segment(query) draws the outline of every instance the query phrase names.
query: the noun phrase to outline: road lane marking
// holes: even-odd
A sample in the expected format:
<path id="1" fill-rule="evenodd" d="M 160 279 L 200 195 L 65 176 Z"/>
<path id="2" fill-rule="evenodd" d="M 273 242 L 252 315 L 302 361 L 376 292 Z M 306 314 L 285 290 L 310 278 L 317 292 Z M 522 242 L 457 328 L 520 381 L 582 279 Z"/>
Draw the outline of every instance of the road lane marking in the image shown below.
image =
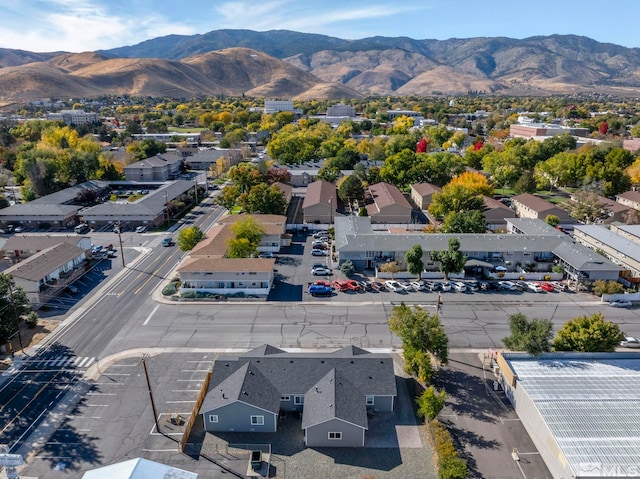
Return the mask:
<path id="1" fill-rule="evenodd" d="M 143 323 L 143 325 L 147 325 L 152 317 L 159 308 L 161 306 L 158 304 L 151 312 L 148 316 Z"/>

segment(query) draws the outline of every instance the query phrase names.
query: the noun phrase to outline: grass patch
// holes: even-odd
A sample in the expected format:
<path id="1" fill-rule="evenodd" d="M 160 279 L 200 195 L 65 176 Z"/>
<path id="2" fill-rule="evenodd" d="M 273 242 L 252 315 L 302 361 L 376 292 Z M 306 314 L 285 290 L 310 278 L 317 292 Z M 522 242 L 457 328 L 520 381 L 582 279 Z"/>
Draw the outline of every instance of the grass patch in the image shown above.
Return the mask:
<path id="1" fill-rule="evenodd" d="M 237 205 L 233 207 L 233 208 L 230 212 L 230 214 L 238 214 L 242 213 L 242 207 L 241 207 Z"/>
<path id="2" fill-rule="evenodd" d="M 183 127 L 185 128 L 177 127 L 170 127 L 169 129 L 168 127 L 168 132 L 185 133 L 197 133 L 205 131 L 207 131 L 207 128 L 201 127 Z"/>

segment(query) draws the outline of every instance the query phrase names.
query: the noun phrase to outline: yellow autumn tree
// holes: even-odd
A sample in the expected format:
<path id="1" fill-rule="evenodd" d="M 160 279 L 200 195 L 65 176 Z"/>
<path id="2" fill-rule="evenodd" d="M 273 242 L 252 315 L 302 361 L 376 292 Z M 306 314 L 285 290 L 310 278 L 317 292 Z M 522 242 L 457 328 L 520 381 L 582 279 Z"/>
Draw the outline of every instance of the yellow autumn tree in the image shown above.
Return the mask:
<path id="1" fill-rule="evenodd" d="M 632 183 L 640 183 L 640 156 L 632 165 L 628 167 L 626 171 L 629 176 L 630 176 Z"/>
<path id="2" fill-rule="evenodd" d="M 464 187 L 466 189 L 472 194 L 479 194 L 485 196 L 492 196 L 494 192 L 494 188 L 489 182 L 486 176 L 478 172 L 466 171 L 453 178 L 443 189 L 454 189 L 458 186 Z"/>

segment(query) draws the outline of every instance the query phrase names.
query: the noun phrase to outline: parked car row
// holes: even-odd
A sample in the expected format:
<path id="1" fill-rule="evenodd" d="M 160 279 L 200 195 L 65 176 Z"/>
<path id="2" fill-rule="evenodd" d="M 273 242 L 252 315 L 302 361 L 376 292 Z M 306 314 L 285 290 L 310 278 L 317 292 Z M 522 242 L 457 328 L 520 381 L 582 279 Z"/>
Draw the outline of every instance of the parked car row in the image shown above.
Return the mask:
<path id="1" fill-rule="evenodd" d="M 467 280 L 463 281 L 430 281 L 422 280 L 418 281 L 388 280 L 382 282 L 374 281 L 334 280 L 331 286 L 337 291 L 367 291 L 414 292 L 420 291 L 433 292 L 471 292 L 495 290 L 512 291 L 548 292 L 565 290 L 565 284 L 558 282 L 490 281 Z M 324 265 L 316 264 L 312 269 L 312 275 L 329 275 L 333 272 Z"/>

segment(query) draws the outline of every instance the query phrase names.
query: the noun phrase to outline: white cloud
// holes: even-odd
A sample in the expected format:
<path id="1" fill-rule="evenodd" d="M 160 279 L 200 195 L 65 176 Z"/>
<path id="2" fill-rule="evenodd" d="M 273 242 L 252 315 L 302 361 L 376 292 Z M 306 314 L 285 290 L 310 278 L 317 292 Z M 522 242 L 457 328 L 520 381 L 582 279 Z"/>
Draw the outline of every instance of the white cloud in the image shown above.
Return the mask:
<path id="1" fill-rule="evenodd" d="M 196 33 L 193 27 L 187 26 L 179 22 L 174 22 L 152 10 L 151 13 L 137 12 L 133 10 L 123 14 L 116 14 L 113 9 L 104 3 L 91 0 L 51 0 L 46 9 L 42 8 L 27 9 L 19 14 L 14 11 L 12 21 L 0 25 L 0 47 L 17 48 L 33 51 L 67 51 L 76 52 L 111 48 L 136 43 L 154 37 L 170 34 L 191 34 Z"/>
<path id="2" fill-rule="evenodd" d="M 387 18 L 394 15 L 411 13 L 428 8 L 420 5 L 403 6 L 383 5 L 372 5 L 354 8 L 347 8 L 323 2 L 310 7 L 294 0 L 272 0 L 256 5 L 250 1 L 231 1 L 222 4 L 215 9 L 222 18 L 218 23 L 218 28 L 247 28 L 260 31 L 276 29 L 281 29 L 330 34 L 336 34 L 342 32 L 343 37 L 352 37 L 354 30 L 362 31 L 362 27 L 356 24 L 360 21 Z M 370 31 L 369 35 L 377 35 L 378 31 Z"/>

